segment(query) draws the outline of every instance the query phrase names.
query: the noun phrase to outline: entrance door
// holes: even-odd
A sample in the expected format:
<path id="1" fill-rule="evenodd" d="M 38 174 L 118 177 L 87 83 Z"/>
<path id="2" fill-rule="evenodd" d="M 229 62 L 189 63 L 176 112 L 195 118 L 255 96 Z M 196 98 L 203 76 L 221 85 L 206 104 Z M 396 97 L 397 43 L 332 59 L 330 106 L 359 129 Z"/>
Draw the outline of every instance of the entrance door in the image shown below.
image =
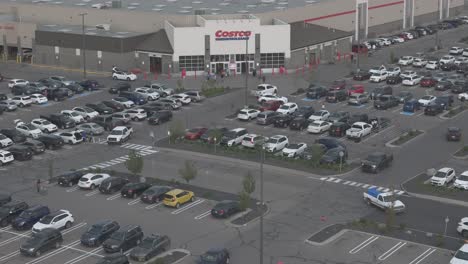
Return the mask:
<path id="1" fill-rule="evenodd" d="M 219 74 L 224 70 L 224 63 L 216 63 L 216 73 Z"/>
<path id="2" fill-rule="evenodd" d="M 246 73 L 247 69 L 247 65 L 246 62 L 241 62 L 241 73 Z"/>
<path id="3" fill-rule="evenodd" d="M 161 73 L 162 69 L 162 61 L 161 57 L 150 57 L 150 71 L 153 73 Z"/>

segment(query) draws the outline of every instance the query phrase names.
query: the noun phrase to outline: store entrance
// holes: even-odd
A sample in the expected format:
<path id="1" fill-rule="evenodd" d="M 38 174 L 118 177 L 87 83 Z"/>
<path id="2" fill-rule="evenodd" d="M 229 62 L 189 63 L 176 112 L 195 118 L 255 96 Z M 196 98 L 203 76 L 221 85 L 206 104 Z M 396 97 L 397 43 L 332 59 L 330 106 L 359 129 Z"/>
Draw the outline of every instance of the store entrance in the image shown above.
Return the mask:
<path id="1" fill-rule="evenodd" d="M 161 57 L 150 57 L 150 72 L 155 73 L 161 73 L 162 69 L 162 61 Z"/>
<path id="2" fill-rule="evenodd" d="M 224 71 L 227 71 L 228 65 L 228 63 L 224 62 L 212 62 L 211 65 L 211 73 L 215 74 L 219 74 Z"/>

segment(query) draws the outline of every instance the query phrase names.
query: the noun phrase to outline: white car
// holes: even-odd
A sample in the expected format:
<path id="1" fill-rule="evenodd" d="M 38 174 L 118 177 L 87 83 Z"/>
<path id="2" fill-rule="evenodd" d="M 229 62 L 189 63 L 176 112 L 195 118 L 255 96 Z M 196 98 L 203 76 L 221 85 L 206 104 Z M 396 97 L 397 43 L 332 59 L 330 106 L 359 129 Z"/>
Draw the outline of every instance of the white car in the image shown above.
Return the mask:
<path id="1" fill-rule="evenodd" d="M 295 144 L 291 144 L 282 149 L 282 154 L 284 157 L 293 158 L 297 157 L 302 153 L 303 153 L 306 148 L 307 148 L 307 144 L 305 143 L 299 143 Z"/>
<path id="2" fill-rule="evenodd" d="M 387 72 L 383 72 L 379 73 L 373 73 L 370 78 L 369 81 L 371 82 L 375 82 L 379 83 L 386 80 L 388 75 Z"/>
<path id="3" fill-rule="evenodd" d="M 255 109 L 243 109 L 239 111 L 237 117 L 238 119 L 244 121 L 248 121 L 257 117 L 260 112 L 259 110 Z"/>
<path id="4" fill-rule="evenodd" d="M 126 98 L 122 97 L 116 97 L 111 100 L 120 104 L 124 107 L 128 109 L 129 108 L 131 108 L 136 105 L 135 104 L 134 102 Z"/>
<path id="5" fill-rule="evenodd" d="M 4 136 L 6 135 L 0 134 L 0 147 L 3 148 L 13 145 L 13 141 L 8 137 Z"/>
<path id="6" fill-rule="evenodd" d="M 425 66 L 425 68 L 431 70 L 435 70 L 439 68 L 439 62 L 435 60 L 430 60 L 430 62 L 429 60 Z"/>
<path id="7" fill-rule="evenodd" d="M 117 71 L 112 74 L 112 78 L 115 80 L 121 80 L 134 81 L 138 78 L 137 77 L 135 74 L 131 73 L 129 73 L 121 71 Z"/>
<path id="8" fill-rule="evenodd" d="M 418 74 L 414 71 L 408 70 L 405 71 L 400 74 L 400 77 L 404 78 L 406 77 L 410 77 L 415 76 Z"/>
<path id="9" fill-rule="evenodd" d="M 66 143 L 72 145 L 78 144 L 82 142 L 83 142 L 82 131 L 83 130 L 75 130 L 73 131 L 56 133 L 56 135 L 61 137 L 64 141 Z"/>
<path id="10" fill-rule="evenodd" d="M 160 98 L 160 93 L 155 90 L 151 88 L 145 87 L 140 87 L 135 89 L 135 92 L 140 94 L 144 96 L 146 100 L 151 101 L 152 101 L 156 100 Z"/>
<path id="11" fill-rule="evenodd" d="M 388 68 L 387 71 L 388 76 L 399 76 L 401 73 L 401 68 L 399 67 L 390 67 L 392 68 Z"/>
<path id="12" fill-rule="evenodd" d="M 380 45 L 388 46 L 392 44 L 392 43 L 389 38 L 379 38 L 375 40 L 378 41 Z"/>
<path id="13" fill-rule="evenodd" d="M 320 110 L 315 112 L 311 115 L 310 115 L 308 119 L 312 121 L 324 121 L 328 119 L 330 115 L 330 112 L 327 110 Z"/>
<path id="14" fill-rule="evenodd" d="M 427 106 L 429 104 L 433 103 L 436 99 L 438 97 L 430 95 L 425 95 L 427 96 L 424 96 L 420 99 L 417 101 L 423 106 Z"/>
<path id="15" fill-rule="evenodd" d="M 16 85 L 19 85 L 24 86 L 29 84 L 29 81 L 22 79 L 11 79 L 8 83 L 8 87 L 11 88 Z"/>
<path id="16" fill-rule="evenodd" d="M 241 144 L 243 139 L 248 133 L 246 129 L 244 128 L 236 128 L 231 130 L 230 130 L 223 135 L 220 141 L 220 145 L 225 145 L 229 147 L 235 146 Z"/>
<path id="17" fill-rule="evenodd" d="M 321 120 L 316 120 L 309 124 L 307 130 L 310 133 L 317 134 L 322 133 L 329 130 L 332 124 L 333 123 Z"/>
<path id="18" fill-rule="evenodd" d="M 379 73 L 386 72 L 386 67 L 383 65 L 379 66 L 381 67 L 374 67 L 369 70 L 370 73 L 373 74 Z"/>
<path id="19" fill-rule="evenodd" d="M 44 104 L 48 102 L 48 99 L 44 96 L 41 94 L 31 94 L 30 96 L 32 103 L 37 104 Z"/>
<path id="20" fill-rule="evenodd" d="M 464 49 L 460 47 L 451 47 L 449 51 L 449 54 L 452 55 L 461 55 L 463 53 Z"/>
<path id="21" fill-rule="evenodd" d="M 35 233 L 47 228 L 58 229 L 56 230 L 66 229 L 70 228 L 74 222 L 74 219 L 72 214 L 67 210 L 59 210 L 57 211 L 49 214 L 41 218 L 37 223 L 33 225 L 32 230 Z"/>
<path id="22" fill-rule="evenodd" d="M 405 66 L 411 65 L 413 63 L 414 59 L 414 57 L 410 56 L 404 56 L 400 58 L 398 62 L 398 65 Z"/>
<path id="23" fill-rule="evenodd" d="M 269 94 L 273 94 L 273 95 L 277 94 L 277 90 L 278 90 L 276 86 L 269 84 L 261 84 L 257 86 L 257 89 L 252 91 L 252 95 L 259 97 L 265 95 Z"/>
<path id="24" fill-rule="evenodd" d="M 415 75 L 416 76 L 405 77 L 403 78 L 402 83 L 403 85 L 412 86 L 419 84 L 422 78 L 423 77 L 419 76 Z"/>
<path id="25" fill-rule="evenodd" d="M 265 142 L 264 147 L 267 152 L 274 152 L 279 151 L 286 147 L 289 143 L 289 141 L 287 137 L 283 135 L 276 135 L 271 137 Z"/>
<path id="26" fill-rule="evenodd" d="M 99 114 L 98 112 L 91 108 L 87 107 L 74 107 L 72 110 L 78 113 L 83 116 L 85 120 L 91 119 L 98 116 Z"/>
<path id="27" fill-rule="evenodd" d="M 421 58 L 415 58 L 413 61 L 413 67 L 425 67 L 425 65 L 429 62 L 425 59 Z"/>
<path id="28" fill-rule="evenodd" d="M 298 110 L 298 105 L 295 103 L 287 103 L 282 105 L 278 108 L 276 112 L 278 112 L 282 114 L 293 114 L 294 112 Z"/>
<path id="29" fill-rule="evenodd" d="M 393 36 L 392 38 L 395 43 L 404 43 L 405 41 L 405 39 L 399 36 Z"/>
<path id="30" fill-rule="evenodd" d="M 449 263 L 452 264 L 468 264 L 468 244 L 463 244 L 453 255 Z"/>
<path id="31" fill-rule="evenodd" d="M 408 32 L 402 32 L 402 34 L 406 35 L 406 37 L 410 40 L 414 39 L 414 35 L 412 33 Z"/>
<path id="32" fill-rule="evenodd" d="M 129 109 L 124 111 L 124 113 L 126 113 L 130 115 L 131 120 L 136 121 L 141 121 L 147 118 L 147 113 L 144 109 L 138 108 L 136 109 Z"/>
<path id="33" fill-rule="evenodd" d="M 93 189 L 97 187 L 99 187 L 103 180 L 104 180 L 110 177 L 110 175 L 109 174 L 101 173 L 96 173 L 98 174 L 92 173 L 87 173 L 81 177 L 78 183 L 78 187 L 84 189 Z"/>
<path id="34" fill-rule="evenodd" d="M 461 93 L 458 95 L 458 99 L 461 101 L 463 101 L 468 100 L 468 93 Z"/>
<path id="35" fill-rule="evenodd" d="M 454 62 L 454 64 L 458 66 L 462 64 L 467 64 L 468 62 L 468 58 L 466 57 L 458 57 Z"/>
<path id="36" fill-rule="evenodd" d="M 9 151 L 1 150 L 0 151 L 0 166 L 10 163 L 14 161 L 14 156 Z"/>
<path id="37" fill-rule="evenodd" d="M 463 217 L 459 222 L 457 228 L 457 232 L 463 236 L 464 238 L 468 237 L 468 217 Z"/>
<path id="38" fill-rule="evenodd" d="M 439 64 L 454 63 L 455 61 L 455 57 L 450 55 L 446 55 L 444 56 L 439 60 Z"/>
<path id="39" fill-rule="evenodd" d="M 11 102 L 12 101 L 15 103 L 20 107 L 30 106 L 32 105 L 32 101 L 30 97 L 28 96 L 14 96 L 11 98 Z"/>
<path id="40" fill-rule="evenodd" d="M 71 110 L 62 110 L 60 113 L 67 117 L 68 117 L 73 120 L 76 124 L 80 124 L 85 122 L 85 120 L 83 116 L 79 113 L 75 111 Z"/>
<path id="41" fill-rule="evenodd" d="M 179 93 L 181 94 L 175 94 L 168 97 L 169 98 L 177 99 L 178 100 L 183 104 L 181 105 L 187 105 L 191 103 L 191 97 L 183 93 Z"/>
<path id="42" fill-rule="evenodd" d="M 36 138 L 40 136 L 42 133 L 42 131 L 34 126 L 30 123 L 26 123 L 19 121 L 20 122 L 16 122 L 16 130 L 22 134 L 28 137 Z"/>
<path id="43" fill-rule="evenodd" d="M 246 134 L 242 140 L 241 145 L 244 147 L 250 148 L 254 148 L 258 146 L 262 146 L 268 138 L 265 137 L 260 135 L 254 134 Z"/>
<path id="44" fill-rule="evenodd" d="M 468 57 L 468 48 L 465 48 L 462 54 L 462 56 L 467 57 Z"/>
<path id="45" fill-rule="evenodd" d="M 468 190 L 468 171 L 465 171 L 457 177 L 453 185 L 456 188 L 467 190 Z"/>
<path id="46" fill-rule="evenodd" d="M 50 122 L 47 120 L 40 118 L 36 118 L 31 121 L 31 124 L 35 127 L 41 130 L 42 132 L 47 133 L 52 133 L 58 131 L 58 127 L 54 124 Z"/>
<path id="47" fill-rule="evenodd" d="M 260 96 L 257 101 L 260 103 L 263 103 L 269 101 L 281 101 L 283 104 L 288 103 L 288 98 L 283 96 L 280 96 L 269 94 L 261 96 Z"/>
<path id="48" fill-rule="evenodd" d="M 452 168 L 445 167 L 440 169 L 431 177 L 430 182 L 432 185 L 441 186 L 445 186 L 454 181 L 456 177 L 455 170 Z"/>

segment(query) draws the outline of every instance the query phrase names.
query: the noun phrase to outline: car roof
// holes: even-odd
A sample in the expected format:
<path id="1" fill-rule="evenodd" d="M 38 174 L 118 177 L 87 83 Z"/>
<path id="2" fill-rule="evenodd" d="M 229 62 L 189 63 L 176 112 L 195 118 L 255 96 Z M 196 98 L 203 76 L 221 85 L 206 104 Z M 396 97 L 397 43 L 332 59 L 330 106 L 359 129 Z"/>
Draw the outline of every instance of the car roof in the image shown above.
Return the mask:
<path id="1" fill-rule="evenodd" d="M 8 151 L 4 150 L 0 150 L 0 154 L 4 154 L 2 155 L 8 154 L 12 154 Z"/>
<path id="2" fill-rule="evenodd" d="M 438 171 L 446 173 L 447 172 L 450 170 L 454 170 L 453 169 L 448 167 L 445 167 L 438 170 Z"/>
<path id="3" fill-rule="evenodd" d="M 269 138 L 272 139 L 279 139 L 287 136 L 282 135 L 275 135 Z"/>

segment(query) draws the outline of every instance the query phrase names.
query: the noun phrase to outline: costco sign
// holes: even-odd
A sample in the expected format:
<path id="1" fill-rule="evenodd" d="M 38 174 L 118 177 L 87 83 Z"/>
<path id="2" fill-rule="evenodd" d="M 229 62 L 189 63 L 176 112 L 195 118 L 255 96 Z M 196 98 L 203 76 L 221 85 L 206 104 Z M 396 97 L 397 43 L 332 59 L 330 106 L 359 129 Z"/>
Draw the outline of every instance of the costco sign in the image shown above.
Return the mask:
<path id="1" fill-rule="evenodd" d="M 252 33 L 251 31 L 229 31 L 217 30 L 215 34 L 215 40 L 219 41 L 228 40 L 248 40 L 250 37 Z"/>

